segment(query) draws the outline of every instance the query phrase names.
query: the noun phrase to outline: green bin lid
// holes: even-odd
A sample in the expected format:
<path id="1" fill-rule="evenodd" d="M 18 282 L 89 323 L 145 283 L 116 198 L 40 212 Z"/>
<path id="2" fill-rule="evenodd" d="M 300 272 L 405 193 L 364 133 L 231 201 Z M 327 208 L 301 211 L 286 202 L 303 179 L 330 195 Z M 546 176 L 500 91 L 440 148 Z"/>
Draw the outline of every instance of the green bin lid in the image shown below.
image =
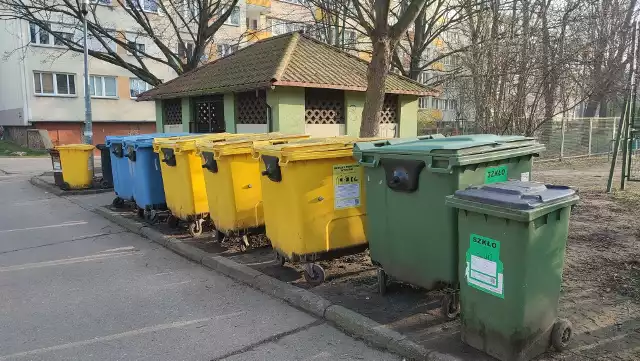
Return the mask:
<path id="1" fill-rule="evenodd" d="M 463 190 L 456 191 L 453 196 L 447 197 L 447 205 L 467 210 L 504 217 L 517 220 L 529 221 L 554 210 L 574 204 L 579 200 L 575 190 L 567 186 L 547 185 L 540 183 L 516 181 L 506 181 L 497 183 L 473 186 Z"/>
<path id="2" fill-rule="evenodd" d="M 478 134 L 474 135 L 469 135 L 445 137 L 439 137 L 423 139 L 412 139 L 408 141 L 384 144 L 378 143 L 357 143 L 354 151 L 366 153 L 370 152 L 390 154 L 403 154 L 456 156 L 481 153 L 493 151 L 497 149 L 520 148 L 534 145 L 541 146 L 534 138 L 521 136 L 502 136 L 490 134 Z"/>

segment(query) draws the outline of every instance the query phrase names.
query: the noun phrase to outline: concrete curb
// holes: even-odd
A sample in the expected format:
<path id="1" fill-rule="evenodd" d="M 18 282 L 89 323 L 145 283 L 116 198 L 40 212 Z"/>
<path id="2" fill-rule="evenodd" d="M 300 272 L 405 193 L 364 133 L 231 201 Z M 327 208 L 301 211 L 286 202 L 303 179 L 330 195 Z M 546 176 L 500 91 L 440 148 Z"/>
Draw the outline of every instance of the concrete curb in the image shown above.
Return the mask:
<path id="1" fill-rule="evenodd" d="M 283 300 L 296 307 L 328 321 L 352 336 L 363 340 L 377 347 L 387 349 L 400 355 L 415 360 L 436 361 L 455 360 L 456 358 L 429 350 L 409 340 L 403 335 L 380 324 L 365 316 L 339 305 L 333 304 L 328 300 L 311 292 L 281 281 L 266 275 L 250 267 L 221 256 L 211 255 L 194 246 L 188 244 L 177 239 L 163 234 L 156 230 L 121 216 L 104 207 L 98 207 L 92 211 L 132 232 L 140 235 L 166 247 L 192 261 L 200 264 L 279 299 Z"/>
<path id="2" fill-rule="evenodd" d="M 96 194 L 102 193 L 113 192 L 113 188 L 101 189 L 92 189 L 72 190 L 66 191 L 59 188 L 44 180 L 38 176 L 34 176 L 30 178 L 30 183 L 35 186 L 44 190 L 57 196 L 87 195 Z"/>

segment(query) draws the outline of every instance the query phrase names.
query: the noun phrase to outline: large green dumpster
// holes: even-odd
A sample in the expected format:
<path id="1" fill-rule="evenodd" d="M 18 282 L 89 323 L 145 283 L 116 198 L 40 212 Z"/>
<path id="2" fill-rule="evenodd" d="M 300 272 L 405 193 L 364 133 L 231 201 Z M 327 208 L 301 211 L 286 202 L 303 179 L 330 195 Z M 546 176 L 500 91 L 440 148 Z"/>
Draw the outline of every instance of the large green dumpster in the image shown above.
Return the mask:
<path id="1" fill-rule="evenodd" d="M 529 138 L 518 136 L 472 135 L 389 143 L 384 141 L 355 144 L 354 155 L 364 167 L 367 192 L 366 210 L 368 215 L 366 232 L 372 261 L 378 266 L 380 292 L 384 293 L 389 275 L 398 280 L 429 289 L 442 288 L 446 290 L 442 311 L 449 317 L 455 317 L 457 313 L 456 293 L 458 276 L 457 269 L 457 252 L 455 211 L 444 204 L 445 197 L 471 185 L 497 182 L 515 178 L 529 181 L 533 156 L 544 150 L 544 146 Z"/>
<path id="2" fill-rule="evenodd" d="M 571 325 L 568 321 L 556 319 L 560 293 L 565 251 L 571 207 L 579 200 L 575 191 L 567 187 L 552 186 L 536 183 L 512 181 L 459 190 L 453 196 L 447 197 L 446 204 L 457 209 L 460 269 L 460 300 L 462 308 L 462 341 L 503 361 L 519 361 L 528 360 L 544 352 L 552 345 L 560 352 L 565 348 L 571 337 Z"/>

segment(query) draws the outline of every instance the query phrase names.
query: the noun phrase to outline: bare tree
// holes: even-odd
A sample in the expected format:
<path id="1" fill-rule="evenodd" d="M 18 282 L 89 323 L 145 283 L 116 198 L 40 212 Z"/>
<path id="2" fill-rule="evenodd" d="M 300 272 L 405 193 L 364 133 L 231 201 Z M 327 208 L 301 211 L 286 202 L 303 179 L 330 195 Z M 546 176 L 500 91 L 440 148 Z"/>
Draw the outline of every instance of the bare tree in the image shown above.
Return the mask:
<path id="1" fill-rule="evenodd" d="M 229 17 L 236 11 L 237 0 L 168 0 L 164 1 L 146 0 L 116 0 L 120 8 L 103 5 L 109 1 L 97 0 L 91 6 L 87 15 L 89 37 L 94 45 L 89 51 L 90 56 L 126 69 L 149 84 L 156 85 L 161 84 L 161 79 L 149 69 L 147 61 L 152 61 L 169 66 L 179 75 L 197 67 L 211 46 L 214 36 Z M 68 32 L 81 33 L 83 17 L 80 0 L 0 0 L 0 20 L 23 20 L 29 22 L 33 36 L 52 36 L 56 44 L 76 53 L 83 53 L 82 41 Z M 122 9 L 123 17 L 119 21 L 135 24 L 132 32 L 124 34 L 114 30 L 122 24 L 107 20 L 114 18 L 108 13 Z M 153 46 L 146 47 L 139 45 L 138 39 L 143 39 Z M 129 56 L 117 51 L 117 47 L 124 49 Z M 65 31 L 57 31 L 56 25 L 64 27 Z"/>

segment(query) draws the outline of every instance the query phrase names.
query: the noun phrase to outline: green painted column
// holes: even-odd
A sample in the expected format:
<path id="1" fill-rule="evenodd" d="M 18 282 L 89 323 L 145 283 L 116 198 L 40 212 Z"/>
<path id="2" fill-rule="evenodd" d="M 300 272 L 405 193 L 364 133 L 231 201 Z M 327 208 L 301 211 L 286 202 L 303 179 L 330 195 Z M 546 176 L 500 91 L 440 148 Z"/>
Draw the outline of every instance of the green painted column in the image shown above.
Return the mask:
<path id="1" fill-rule="evenodd" d="M 162 101 L 160 100 L 156 100 L 155 103 L 156 126 L 156 132 L 160 133 L 164 132 L 163 121 L 164 114 L 163 113 Z"/>
<path id="2" fill-rule="evenodd" d="M 364 92 L 359 92 L 345 91 L 345 106 L 346 116 L 345 120 L 346 126 L 346 135 L 355 137 L 359 137 L 362 118 L 362 113 L 366 96 Z"/>
<path id="3" fill-rule="evenodd" d="M 191 105 L 190 98 L 186 97 L 181 99 L 182 121 L 182 131 L 184 132 L 188 132 L 190 131 L 189 126 L 189 124 L 192 118 L 192 109 Z"/>
<path id="4" fill-rule="evenodd" d="M 267 102 L 272 110 L 272 131 L 281 132 L 287 134 L 305 134 L 305 89 L 300 87 L 277 87 L 267 91 Z"/>
<path id="5" fill-rule="evenodd" d="M 399 95 L 399 112 L 400 110 L 399 119 L 399 137 L 413 137 L 417 136 L 417 125 L 418 103 L 418 97 L 411 95 Z"/>
<path id="6" fill-rule="evenodd" d="M 234 93 L 224 93 L 224 113 L 225 127 L 225 131 L 229 133 L 236 133 L 235 109 Z"/>

